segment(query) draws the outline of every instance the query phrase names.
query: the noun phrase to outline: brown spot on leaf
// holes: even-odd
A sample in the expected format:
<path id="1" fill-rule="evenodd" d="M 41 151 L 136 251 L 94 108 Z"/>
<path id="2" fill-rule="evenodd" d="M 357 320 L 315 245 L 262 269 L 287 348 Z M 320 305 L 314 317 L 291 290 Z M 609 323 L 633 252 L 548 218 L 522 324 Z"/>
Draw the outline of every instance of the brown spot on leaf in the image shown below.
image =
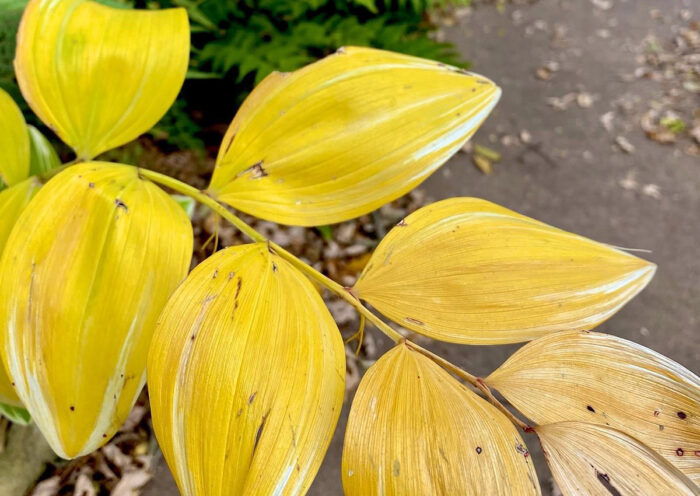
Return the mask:
<path id="1" fill-rule="evenodd" d="M 678 418 L 685 420 L 687 418 L 687 414 L 686 413 L 682 411 L 678 411 L 677 414 Z"/>
<path id="2" fill-rule="evenodd" d="M 595 409 L 592 406 L 588 405 L 587 406 L 587 410 L 593 413 L 595 413 Z"/>
<path id="3" fill-rule="evenodd" d="M 263 168 L 264 161 L 260 160 L 237 175 L 237 177 L 244 175 L 249 174 L 250 179 L 259 179 L 268 176 L 267 171 Z"/>
<path id="4" fill-rule="evenodd" d="M 657 417 L 659 416 L 661 412 L 659 410 L 655 410 L 653 413 L 654 416 Z"/>
<path id="5" fill-rule="evenodd" d="M 425 325 L 425 323 L 417 319 L 409 317 L 405 317 L 405 321 L 416 325 L 423 326 Z"/>
<path id="6" fill-rule="evenodd" d="M 70 407 L 70 411 L 73 412 L 75 411 L 75 406 L 71 405 Z"/>
<path id="7" fill-rule="evenodd" d="M 250 397 L 249 396 L 248 404 L 252 404 L 257 394 L 257 390 L 256 392 L 252 393 Z"/>
<path id="8" fill-rule="evenodd" d="M 95 187 L 95 183 L 93 182 L 89 182 L 88 187 L 92 189 L 93 188 Z"/>
<path id="9" fill-rule="evenodd" d="M 677 456 L 684 456 L 684 451 L 681 447 L 677 448 L 675 452 Z"/>
<path id="10" fill-rule="evenodd" d="M 115 198 L 115 204 L 117 208 L 122 208 L 126 211 L 128 212 L 128 207 L 121 199 L 117 198 L 116 200 Z"/>
<path id="11" fill-rule="evenodd" d="M 479 446 L 476 447 L 476 452 L 477 454 L 481 454 L 482 452 L 482 448 Z"/>
<path id="12" fill-rule="evenodd" d="M 393 466 L 393 474 L 396 478 L 397 477 L 400 475 L 400 464 L 399 460 L 395 460 Z"/>
<path id="13" fill-rule="evenodd" d="M 599 481 L 612 496 L 621 496 L 621 494 L 612 484 L 608 475 L 608 474 L 600 472 L 594 468 L 596 476 Z"/>
<path id="14" fill-rule="evenodd" d="M 530 457 L 529 456 L 529 452 L 526 447 L 519 443 L 516 446 L 516 450 L 526 458 Z"/>

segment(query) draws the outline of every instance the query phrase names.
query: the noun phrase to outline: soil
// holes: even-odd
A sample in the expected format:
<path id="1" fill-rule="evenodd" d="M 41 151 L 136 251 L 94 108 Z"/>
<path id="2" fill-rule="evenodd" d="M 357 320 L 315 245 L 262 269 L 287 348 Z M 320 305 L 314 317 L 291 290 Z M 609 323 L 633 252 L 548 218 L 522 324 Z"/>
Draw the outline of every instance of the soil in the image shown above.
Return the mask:
<path id="1" fill-rule="evenodd" d="M 680 63 L 694 64 L 697 77 L 697 50 L 689 34 L 690 54 L 676 39 L 689 29 L 697 33 L 700 3 L 687 0 L 665 3 L 661 12 L 654 0 L 539 0 L 531 3 L 482 4 L 440 18 L 444 26 L 439 35 L 456 44 L 465 58 L 473 62 L 473 70 L 494 79 L 503 89 L 503 99 L 473 141 L 496 151 L 502 156 L 488 176 L 473 165 L 470 153 L 458 154 L 421 187 L 433 201 L 453 196 L 479 196 L 561 228 L 618 246 L 650 250 L 640 255 L 658 264 L 659 270 L 648 288 L 599 329 L 656 350 L 696 372 L 700 372 L 700 272 L 698 216 L 700 212 L 700 161 L 692 131 L 700 103 L 699 94 Z M 487 375 L 519 346 L 475 347 L 430 342 L 426 346 L 474 374 Z M 309 495 L 341 495 L 340 462 L 348 402 L 329 451 Z M 143 492 L 147 496 L 174 496 L 178 494 L 166 465 L 159 459 L 154 478 Z M 666 142 L 650 130 L 643 117 L 659 120 L 665 115 L 681 119 L 687 127 Z M 556 493 L 535 438 L 527 437 L 545 495 Z M 389 345 L 386 338 L 370 330 L 377 355 Z"/>

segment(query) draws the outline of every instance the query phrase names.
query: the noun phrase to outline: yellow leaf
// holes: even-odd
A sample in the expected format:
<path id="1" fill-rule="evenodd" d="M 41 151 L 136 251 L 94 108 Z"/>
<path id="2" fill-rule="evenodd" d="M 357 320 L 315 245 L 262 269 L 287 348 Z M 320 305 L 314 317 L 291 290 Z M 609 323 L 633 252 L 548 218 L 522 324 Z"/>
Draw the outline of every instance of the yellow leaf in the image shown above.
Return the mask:
<path id="1" fill-rule="evenodd" d="M 17 219 L 28 204 L 31 199 L 41 186 L 40 182 L 35 178 L 31 178 L 4 190 L 0 191 L 0 255 L 2 255 L 6 242 Z M 14 406 L 21 406 L 21 402 L 12 386 L 4 366 L 0 365 L 0 402 Z M 3 279 L 0 285 L 4 285 Z"/>
<path id="2" fill-rule="evenodd" d="M 345 353 L 339 331 L 315 288 L 303 275 L 286 262 L 270 252 L 265 244 L 250 244 L 224 249 L 200 264 L 177 290 L 162 313 L 152 344 L 148 364 L 148 381 L 155 433 L 183 496 L 223 496 L 243 494 L 305 494 L 320 465 L 331 438 L 342 406 L 345 374 Z"/>
<path id="3" fill-rule="evenodd" d="M 189 27 L 186 11 L 180 8 L 157 11 L 143 11 L 111 8 L 87 0 L 31 0 L 27 6 L 18 32 L 15 68 L 18 81 L 24 97 L 38 116 L 75 150 L 79 158 L 90 159 L 105 151 L 129 142 L 152 127 L 173 103 L 185 78 L 189 54 Z"/>
<path id="4" fill-rule="evenodd" d="M 349 47 L 293 73 L 271 75 L 252 93 L 234 120 L 221 147 L 210 189 L 213 196 L 243 211 L 280 223 L 311 226 L 335 223 L 367 213 L 411 190 L 439 167 L 470 138 L 495 105 L 500 95 L 500 89 L 483 77 L 431 61 L 368 48 Z"/>
<path id="5" fill-rule="evenodd" d="M 8 93 L 1 88 L 0 89 L 0 186 L 4 183 L 11 186 L 27 178 L 30 166 L 30 143 L 27 125 L 20 110 Z"/>
<path id="6" fill-rule="evenodd" d="M 472 198 L 452 198 L 425 207 L 413 213 L 391 230 L 376 250 L 355 286 L 354 293 L 391 319 L 418 333 L 445 341 L 474 344 L 496 344 L 526 341 L 552 332 L 571 329 L 590 329 L 610 317 L 646 285 L 656 270 L 653 264 L 608 246 L 552 227 L 483 200 Z"/>
<path id="7" fill-rule="evenodd" d="M 537 477 L 528 451 L 513 424 L 494 407 L 469 390 L 429 359 L 401 344 L 384 355 L 367 372 L 361 382 L 352 405 L 345 438 L 342 463 L 343 487 L 347 496 L 422 495 L 540 495 Z"/>
<path id="8" fill-rule="evenodd" d="M 686 495 L 691 496 L 700 494 L 697 486 L 681 472 L 659 455 L 632 437 L 610 427 L 582 422 L 563 422 L 536 427 L 536 431 L 540 439 L 548 464 L 559 487 L 565 496 L 660 495 Z"/>
<path id="9" fill-rule="evenodd" d="M 146 355 L 157 317 L 170 294 L 187 273 L 193 245 L 191 225 L 183 209 L 163 191 L 153 184 L 140 178 L 135 167 L 95 162 L 76 165 L 58 174 L 41 189 L 21 215 L 7 242 L 0 263 L 0 321 L 3 326 L 2 357 L 20 398 L 55 452 L 66 459 L 91 452 L 108 440 L 125 420 L 145 381 Z"/>
<path id="10" fill-rule="evenodd" d="M 690 371 L 669 359 L 635 343 L 605 334 L 589 332 L 564 332 L 550 335 L 531 342 L 519 350 L 485 380 L 488 385 L 497 389 L 522 413 L 539 424 L 548 424 L 561 421 L 581 421 L 609 425 L 634 437 L 658 452 L 697 483 L 700 479 L 700 379 Z"/>

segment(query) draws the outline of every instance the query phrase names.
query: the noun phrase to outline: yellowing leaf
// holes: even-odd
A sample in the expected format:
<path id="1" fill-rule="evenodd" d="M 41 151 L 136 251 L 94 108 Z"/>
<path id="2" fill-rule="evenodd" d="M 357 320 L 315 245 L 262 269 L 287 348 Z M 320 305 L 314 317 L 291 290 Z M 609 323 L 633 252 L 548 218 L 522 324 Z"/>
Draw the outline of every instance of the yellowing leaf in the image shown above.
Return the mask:
<path id="1" fill-rule="evenodd" d="M 36 178 L 31 178 L 4 190 L 0 191 L 0 255 L 2 255 L 6 242 L 16 221 L 31 199 L 41 186 L 39 182 Z M 18 397 L 5 370 L 4 366 L 0 365 L 0 403 L 4 403 L 12 406 L 21 406 L 21 402 Z M 5 285 L 4 280 L 0 280 L 0 287 Z"/>
<path id="2" fill-rule="evenodd" d="M 540 495 L 537 477 L 528 451 L 513 424 L 494 407 L 469 390 L 429 359 L 402 344 L 383 355 L 367 372 L 361 382 L 352 405 L 345 438 L 342 463 L 343 487 L 347 496 L 422 495 Z"/>
<path id="3" fill-rule="evenodd" d="M 423 207 L 395 226 L 380 244 L 355 285 L 354 293 L 391 319 L 416 332 L 439 340 L 475 344 L 495 344 L 525 341 L 553 332 L 571 329 L 591 329 L 611 316 L 646 285 L 656 270 L 653 264 L 608 246 L 552 227 L 483 200 L 472 198 L 452 198 Z"/>
<path id="4" fill-rule="evenodd" d="M 349 47 L 293 73 L 287 74 L 272 73 L 249 97 L 234 120 L 223 142 L 210 187 L 213 196 L 241 210 L 272 221 L 307 226 L 335 223 L 367 213 L 405 193 L 427 178 L 470 138 L 495 105 L 500 95 L 500 89 L 483 77 L 427 60 L 374 49 Z"/>
<path id="5" fill-rule="evenodd" d="M 173 103 L 185 78 L 189 54 L 189 27 L 185 9 L 173 9 L 158 11 L 143 11 L 111 8 L 87 0 L 31 0 L 27 6 L 18 33 L 15 66 L 17 78 L 24 97 L 38 116 L 75 150 L 79 158 L 90 159 L 102 152 L 131 141 L 154 125 Z"/>
<path id="6" fill-rule="evenodd" d="M 157 186 L 140 178 L 135 167 L 95 162 L 76 165 L 58 174 L 41 189 L 21 215 L 6 244 L 0 264 L 0 321 L 3 325 L 1 347 L 2 357 L 19 397 L 56 453 L 66 459 L 92 452 L 113 435 L 126 418 L 145 381 L 146 354 L 157 317 L 170 294 L 187 273 L 193 244 L 191 225 L 183 209 Z"/>
<path id="7" fill-rule="evenodd" d="M 582 422 L 563 422 L 536 427 L 536 431 L 540 439 L 548 464 L 559 487 L 565 496 L 660 495 L 686 495 L 691 496 L 700 494 L 697 486 L 681 472 L 662 457 L 632 437 L 610 427 Z"/>
<path id="8" fill-rule="evenodd" d="M 21 111 L 9 95 L 0 87 L 0 188 L 3 183 L 12 186 L 28 177 L 30 164 L 30 144 L 27 126 Z"/>
<path id="9" fill-rule="evenodd" d="M 537 423 L 546 424 L 562 421 L 581 421 L 608 425 L 627 433 L 654 449 L 696 482 L 700 482 L 700 379 L 687 369 L 665 357 L 639 345 L 610 335 L 590 332 L 564 332 L 550 335 L 531 342 L 519 350 L 485 380 L 488 385 L 497 389 L 522 413 Z"/>
<path id="10" fill-rule="evenodd" d="M 177 290 L 162 313 L 152 344 L 148 364 L 148 381 L 155 433 L 183 496 L 216 496 L 266 494 L 305 494 L 320 465 L 331 438 L 342 406 L 345 374 L 345 353 L 339 331 L 315 288 L 304 276 L 285 261 L 270 252 L 265 244 L 251 244 L 224 249 L 200 264 Z"/>

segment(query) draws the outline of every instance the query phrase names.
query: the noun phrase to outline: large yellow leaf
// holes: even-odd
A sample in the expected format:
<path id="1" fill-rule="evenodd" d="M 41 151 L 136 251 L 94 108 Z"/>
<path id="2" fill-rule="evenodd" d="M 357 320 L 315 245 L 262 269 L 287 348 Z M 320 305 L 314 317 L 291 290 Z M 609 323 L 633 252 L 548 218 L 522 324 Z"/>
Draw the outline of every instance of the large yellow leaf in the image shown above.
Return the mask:
<path id="1" fill-rule="evenodd" d="M 427 178 L 470 138 L 497 102 L 501 90 L 483 77 L 435 62 L 374 49 L 349 47 L 293 73 L 285 74 L 274 73 L 252 92 L 234 120 L 221 148 L 210 188 L 212 196 L 241 210 L 269 220 L 288 224 L 317 225 L 338 222 L 364 214 L 405 193 Z"/>
<path id="2" fill-rule="evenodd" d="M 700 482 L 700 379 L 690 371 L 667 358 L 637 344 L 609 335 L 590 332 L 564 332 L 550 335 L 534 341 L 520 349 L 486 379 L 488 385 L 497 389 L 523 414 L 540 424 L 571 420 L 604 424 L 625 432 L 657 451 L 697 483 Z"/>
<path id="3" fill-rule="evenodd" d="M 7 185 L 14 185 L 28 176 L 30 165 L 30 140 L 27 126 L 21 111 L 9 95 L 0 87 L 0 188 L 3 182 Z"/>
<path id="4" fill-rule="evenodd" d="M 402 344 L 385 354 L 367 372 L 361 382 L 352 405 L 346 433 L 342 464 L 343 487 L 347 496 L 422 495 L 535 495 L 540 493 L 537 477 L 528 451 L 513 424 L 494 407 L 469 390 L 429 359 Z"/>
<path id="5" fill-rule="evenodd" d="M 0 320 L 2 327 L 2 357 L 20 398 L 57 454 L 68 459 L 93 451 L 108 440 L 125 420 L 145 381 L 146 355 L 157 317 L 170 294 L 187 273 L 193 244 L 191 225 L 183 209 L 157 186 L 140 178 L 135 167 L 94 162 L 76 165 L 58 174 L 41 189 L 21 215 L 6 244 L 0 263 Z"/>
<path id="6" fill-rule="evenodd" d="M 610 427 L 582 422 L 562 422 L 537 427 L 536 431 L 540 439 L 548 464 L 559 487 L 565 496 L 615 496 L 662 495 L 666 496 L 685 495 L 691 496 L 700 494 L 698 487 L 686 476 L 662 457 L 632 437 Z"/>
<path id="7" fill-rule="evenodd" d="M 345 363 L 344 347 L 338 329 L 315 288 L 305 277 L 285 261 L 270 252 L 265 244 L 250 244 L 222 250 L 198 266 L 175 293 L 162 313 L 149 355 L 148 380 L 154 427 L 160 446 L 184 496 L 226 496 L 230 495 L 305 494 L 320 465 L 339 417 L 344 393 Z"/>
<path id="8" fill-rule="evenodd" d="M 31 199 L 41 186 L 39 182 L 36 178 L 31 178 L 4 190 L 0 191 L 0 254 L 1 256 L 6 242 L 16 221 Z M 13 387 L 4 367 L 0 364 L 0 403 L 3 403 L 15 406 L 21 406 L 21 403 Z M 5 285 L 4 280 L 0 280 L 0 286 Z"/>
<path id="9" fill-rule="evenodd" d="M 553 332 L 570 329 L 590 329 L 610 317 L 646 285 L 656 270 L 653 264 L 608 246 L 552 227 L 483 200 L 472 198 L 452 198 L 425 207 L 413 213 L 391 230 L 374 253 L 354 287 L 354 293 L 371 304 L 387 317 L 418 333 L 445 341 L 475 344 L 495 344 L 525 341 Z"/>
<path id="10" fill-rule="evenodd" d="M 158 11 L 143 11 L 111 8 L 87 0 L 31 0 L 27 6 L 18 33 L 15 66 L 18 81 L 24 97 L 38 116 L 75 150 L 79 158 L 90 159 L 102 152 L 129 142 L 152 127 L 173 103 L 184 80 L 189 58 L 189 26 L 185 9 L 173 9 Z"/>

